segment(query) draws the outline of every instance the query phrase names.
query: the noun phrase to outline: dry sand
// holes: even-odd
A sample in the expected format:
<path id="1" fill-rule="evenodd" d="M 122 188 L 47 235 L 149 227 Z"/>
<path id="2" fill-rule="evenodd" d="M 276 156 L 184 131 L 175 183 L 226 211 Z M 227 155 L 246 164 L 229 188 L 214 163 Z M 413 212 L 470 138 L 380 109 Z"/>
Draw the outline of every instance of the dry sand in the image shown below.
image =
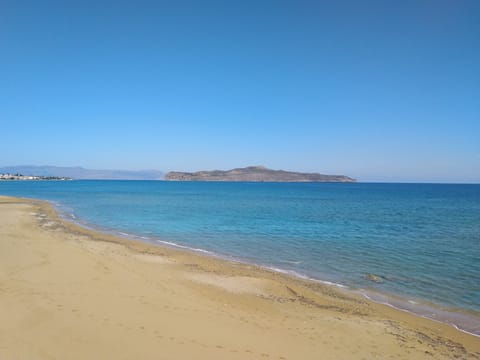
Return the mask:
<path id="1" fill-rule="evenodd" d="M 61 220 L 49 204 L 39 201 L 0 197 L 0 359 L 268 359 L 480 359 L 480 338 L 463 333 L 450 326 L 414 316 L 364 299 L 332 287 L 292 278 L 253 266 L 220 260 L 174 249 L 150 245 L 88 230 Z"/>

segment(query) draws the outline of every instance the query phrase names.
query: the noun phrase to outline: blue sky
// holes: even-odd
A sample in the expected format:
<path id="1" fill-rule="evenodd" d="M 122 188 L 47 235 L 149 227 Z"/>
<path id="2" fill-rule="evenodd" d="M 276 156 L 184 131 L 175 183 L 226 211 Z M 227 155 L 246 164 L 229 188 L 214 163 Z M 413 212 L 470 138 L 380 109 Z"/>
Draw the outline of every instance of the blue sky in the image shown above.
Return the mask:
<path id="1" fill-rule="evenodd" d="M 40 1 L 0 0 L 0 165 L 41 164 L 103 168 L 182 170 L 221 169 L 258 164 L 291 170 L 346 174 L 364 181 L 480 182 L 480 5 L 479 1 L 203 1 Z"/>

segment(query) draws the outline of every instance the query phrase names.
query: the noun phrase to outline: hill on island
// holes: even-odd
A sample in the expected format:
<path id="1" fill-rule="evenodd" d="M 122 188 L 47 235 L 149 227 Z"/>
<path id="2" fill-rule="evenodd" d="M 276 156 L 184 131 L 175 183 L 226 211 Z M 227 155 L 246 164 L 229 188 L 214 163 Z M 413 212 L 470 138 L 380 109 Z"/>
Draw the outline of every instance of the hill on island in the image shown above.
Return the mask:
<path id="1" fill-rule="evenodd" d="M 224 171 L 220 170 L 191 172 L 168 172 L 165 177 L 165 180 L 172 181 L 234 181 L 257 182 L 356 182 L 355 179 L 342 175 L 328 175 L 316 173 L 304 173 L 281 170 L 274 170 L 261 166 L 249 166 L 251 167 L 240 168 Z"/>
<path id="2" fill-rule="evenodd" d="M 34 176 L 43 176 L 66 177 L 79 180 L 81 179 L 98 180 L 162 180 L 164 173 L 157 170 L 143 170 L 139 171 L 125 170 L 109 170 L 87 169 L 80 167 L 68 167 L 46 166 L 34 166 L 24 165 L 22 166 L 14 166 L 0 167 L 0 173 L 18 174 Z"/>

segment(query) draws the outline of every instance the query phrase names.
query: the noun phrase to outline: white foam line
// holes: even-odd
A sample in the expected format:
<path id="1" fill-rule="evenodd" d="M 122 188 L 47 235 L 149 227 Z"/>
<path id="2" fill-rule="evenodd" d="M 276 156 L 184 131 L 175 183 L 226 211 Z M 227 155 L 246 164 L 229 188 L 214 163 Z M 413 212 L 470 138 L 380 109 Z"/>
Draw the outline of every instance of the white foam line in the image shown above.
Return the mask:
<path id="1" fill-rule="evenodd" d="M 337 283 L 318 279 L 307 276 L 292 270 L 286 270 L 274 267 L 268 266 L 264 266 L 260 265 L 261 267 L 277 272 L 292 276 L 306 280 L 321 283 L 326 285 L 338 287 L 347 289 L 348 287 L 344 285 Z"/>
<path id="2" fill-rule="evenodd" d="M 163 240 L 158 240 L 157 238 L 156 242 L 164 244 L 171 246 L 189 250 L 197 252 L 206 253 L 208 254 L 218 256 L 215 253 L 210 251 L 198 248 L 194 248 L 192 247 L 186 246 L 171 242 Z"/>
<path id="3" fill-rule="evenodd" d="M 459 328 L 456 324 L 450 323 L 446 323 L 452 326 L 456 329 L 464 333 L 466 333 L 480 338 L 480 334 L 473 333 L 466 330 Z"/>
<path id="4" fill-rule="evenodd" d="M 449 325 L 462 332 L 472 335 L 476 337 L 480 337 L 480 334 L 473 333 L 458 327 L 456 324 L 450 322 L 444 321 L 439 320 L 431 317 L 426 316 L 422 314 L 416 313 L 412 311 L 398 307 L 387 302 L 376 300 L 372 298 L 366 294 L 362 292 L 360 292 L 362 296 L 363 296 L 369 300 L 376 303 L 388 306 L 397 310 L 405 312 L 415 316 L 434 321 L 438 323 L 445 324 Z"/>

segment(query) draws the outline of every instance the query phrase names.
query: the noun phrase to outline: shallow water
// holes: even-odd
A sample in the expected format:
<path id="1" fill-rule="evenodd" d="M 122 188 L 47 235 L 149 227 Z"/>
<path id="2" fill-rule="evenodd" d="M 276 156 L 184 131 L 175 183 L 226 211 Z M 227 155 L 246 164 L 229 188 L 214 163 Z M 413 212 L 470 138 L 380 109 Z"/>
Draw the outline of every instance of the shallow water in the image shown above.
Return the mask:
<path id="1" fill-rule="evenodd" d="M 91 181 L 31 182 L 0 182 L 0 194 L 39 198 L 56 202 L 65 213 L 87 223 L 152 240 L 159 239 L 310 277 L 342 284 L 355 289 L 363 289 L 386 294 L 391 293 L 410 300 L 409 304 L 426 302 L 467 311 L 480 312 L 480 185 L 408 184 L 364 184 L 274 183 L 215 183 L 147 181 Z M 480 325 L 473 321 L 468 329 L 480 332 Z"/>

